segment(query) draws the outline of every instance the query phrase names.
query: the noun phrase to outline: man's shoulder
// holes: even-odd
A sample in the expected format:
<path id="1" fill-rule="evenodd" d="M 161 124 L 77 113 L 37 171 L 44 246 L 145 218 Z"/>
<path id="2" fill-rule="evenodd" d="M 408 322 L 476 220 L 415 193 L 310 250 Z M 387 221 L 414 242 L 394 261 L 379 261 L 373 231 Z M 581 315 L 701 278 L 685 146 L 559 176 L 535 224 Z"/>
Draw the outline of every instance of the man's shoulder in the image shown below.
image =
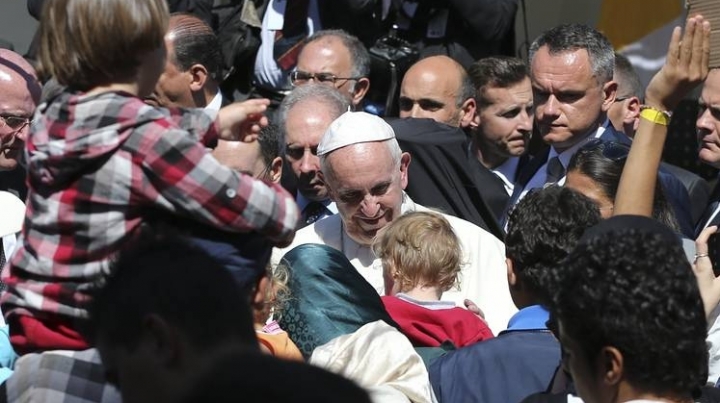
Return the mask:
<path id="1" fill-rule="evenodd" d="M 482 362 L 495 362 L 496 357 L 524 357 L 529 358 L 546 351 L 552 353 L 557 352 L 559 356 L 560 348 L 559 344 L 552 334 L 548 332 L 538 331 L 512 331 L 499 334 L 497 337 L 450 352 L 439 359 L 436 365 L 478 365 L 482 366 Z"/>

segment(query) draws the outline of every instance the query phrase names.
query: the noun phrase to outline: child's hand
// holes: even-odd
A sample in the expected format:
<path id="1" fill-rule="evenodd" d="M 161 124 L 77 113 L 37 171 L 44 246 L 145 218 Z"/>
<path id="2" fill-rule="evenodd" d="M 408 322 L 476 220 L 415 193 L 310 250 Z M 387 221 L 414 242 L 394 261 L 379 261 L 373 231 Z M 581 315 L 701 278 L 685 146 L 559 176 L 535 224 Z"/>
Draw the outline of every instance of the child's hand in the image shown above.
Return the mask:
<path id="1" fill-rule="evenodd" d="M 696 16 L 687 20 L 686 26 L 681 39 L 681 29 L 677 26 L 672 34 L 666 61 L 662 68 L 651 80 L 646 90 L 646 104 L 662 110 L 672 111 L 689 91 L 704 80 L 708 73 L 709 53 L 710 23 L 701 16 Z"/>
<path id="2" fill-rule="evenodd" d="M 268 121 L 264 114 L 270 101 L 266 99 L 252 99 L 242 102 L 234 103 L 220 109 L 217 118 L 218 124 L 220 128 L 219 136 L 220 140 L 235 141 L 252 142 L 256 140 L 262 127 L 268 126 Z"/>

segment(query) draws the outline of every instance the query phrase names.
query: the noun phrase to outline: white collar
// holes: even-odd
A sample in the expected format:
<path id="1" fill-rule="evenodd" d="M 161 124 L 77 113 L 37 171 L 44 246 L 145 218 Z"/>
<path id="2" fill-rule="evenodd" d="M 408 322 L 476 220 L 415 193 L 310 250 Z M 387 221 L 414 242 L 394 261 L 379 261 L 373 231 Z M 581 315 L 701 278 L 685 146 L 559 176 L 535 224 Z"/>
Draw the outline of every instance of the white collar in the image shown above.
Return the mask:
<path id="1" fill-rule="evenodd" d="M 210 113 L 214 116 L 216 116 L 222 106 L 222 95 L 220 91 L 218 89 L 218 91 L 211 101 L 212 102 L 208 103 L 204 109 L 205 111 Z"/>
<path id="2" fill-rule="evenodd" d="M 504 183 L 506 191 L 511 195 L 514 187 L 514 181 L 517 171 L 519 163 L 520 157 L 511 157 L 497 167 L 491 170 L 494 174 L 500 178 Z"/>

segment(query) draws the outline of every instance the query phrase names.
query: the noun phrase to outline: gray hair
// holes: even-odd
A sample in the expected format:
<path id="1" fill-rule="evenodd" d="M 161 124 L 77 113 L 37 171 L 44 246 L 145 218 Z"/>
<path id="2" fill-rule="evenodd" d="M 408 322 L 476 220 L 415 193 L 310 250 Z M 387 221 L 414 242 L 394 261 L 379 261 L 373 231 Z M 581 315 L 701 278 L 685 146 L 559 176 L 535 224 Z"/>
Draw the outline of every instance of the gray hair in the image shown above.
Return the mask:
<path id="1" fill-rule="evenodd" d="M 351 58 L 351 70 L 350 75 L 354 77 L 368 77 L 370 73 L 371 61 L 369 53 L 367 49 L 359 39 L 343 30 L 337 29 L 323 30 L 316 32 L 305 40 L 304 46 L 310 43 L 326 37 L 337 37 L 349 51 Z"/>
<path id="2" fill-rule="evenodd" d="M 615 80 L 618 84 L 618 97 L 638 97 L 641 101 L 644 97 L 644 88 L 636 71 L 626 56 L 616 53 L 615 56 Z"/>
<path id="3" fill-rule="evenodd" d="M 334 87 L 319 83 L 310 83 L 296 87 L 285 97 L 279 107 L 277 114 L 277 125 L 280 131 L 282 155 L 285 151 L 285 139 L 287 135 L 286 121 L 290 110 L 298 104 L 302 102 L 308 102 L 313 101 L 324 105 L 330 114 L 333 120 L 349 110 L 351 106 L 350 100 Z"/>
<path id="4" fill-rule="evenodd" d="M 612 80 L 615 61 L 615 54 L 612 46 L 607 38 L 597 30 L 584 24 L 572 23 L 557 26 L 541 34 L 531 45 L 529 55 L 532 62 L 536 52 L 543 46 L 547 46 L 550 54 L 555 55 L 566 52 L 571 52 L 582 49 L 587 50 L 592 71 L 598 82 L 602 85 Z"/>

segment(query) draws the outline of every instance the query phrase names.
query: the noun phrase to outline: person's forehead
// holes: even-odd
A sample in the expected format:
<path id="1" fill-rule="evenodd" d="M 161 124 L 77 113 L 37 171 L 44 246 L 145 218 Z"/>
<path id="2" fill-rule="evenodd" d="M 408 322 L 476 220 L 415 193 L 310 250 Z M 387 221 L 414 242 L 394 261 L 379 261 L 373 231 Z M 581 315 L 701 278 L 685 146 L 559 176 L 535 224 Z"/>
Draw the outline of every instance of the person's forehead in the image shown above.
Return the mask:
<path id="1" fill-rule="evenodd" d="M 0 70 L 0 113 L 5 113 L 29 116 L 33 113 L 36 105 L 30 92 L 26 81 L 17 75 L 7 73 L 7 71 Z"/>
<path id="2" fill-rule="evenodd" d="M 297 104 L 288 111 L 285 124 L 286 130 L 286 141 L 288 144 L 293 143 L 298 143 L 307 144 L 311 146 L 317 146 L 324 133 L 335 118 L 332 112 L 325 103 L 309 100 Z"/>
<path id="3" fill-rule="evenodd" d="M 340 39 L 334 36 L 326 36 L 305 44 L 298 57 L 297 69 L 312 73 L 328 72 L 335 73 L 346 73 L 345 71 L 337 72 L 333 69 L 348 69 L 352 64 L 350 52 Z"/>
<path id="4" fill-rule="evenodd" d="M 483 90 L 483 98 L 492 105 L 490 106 L 502 103 L 527 102 L 532 102 L 532 88 L 529 77 L 526 77 L 519 82 L 505 86 L 490 85 L 485 87 Z"/>
<path id="5" fill-rule="evenodd" d="M 332 170 L 334 179 L 342 186 L 354 186 L 355 183 L 364 182 L 370 177 L 379 181 L 385 180 L 393 176 L 394 168 L 390 152 L 385 142 L 368 142 L 350 145 L 331 152 L 327 157 L 327 163 Z"/>
<path id="6" fill-rule="evenodd" d="M 431 66 L 415 68 L 406 74 L 401 86 L 401 92 L 406 96 L 411 95 L 422 96 L 430 98 L 439 97 L 453 96 L 458 93 L 461 85 L 461 81 L 455 71 L 439 71 Z"/>
<path id="7" fill-rule="evenodd" d="M 531 63 L 530 75 L 533 83 L 552 82 L 562 82 L 568 85 L 579 84 L 581 80 L 585 80 L 589 78 L 593 78 L 593 73 L 592 68 L 587 50 L 583 49 L 569 50 L 550 53 L 548 46 L 542 46 L 535 54 Z"/>
<path id="8" fill-rule="evenodd" d="M 701 93 L 701 99 L 709 104 L 720 104 L 720 69 L 711 69 L 703 85 Z"/>

